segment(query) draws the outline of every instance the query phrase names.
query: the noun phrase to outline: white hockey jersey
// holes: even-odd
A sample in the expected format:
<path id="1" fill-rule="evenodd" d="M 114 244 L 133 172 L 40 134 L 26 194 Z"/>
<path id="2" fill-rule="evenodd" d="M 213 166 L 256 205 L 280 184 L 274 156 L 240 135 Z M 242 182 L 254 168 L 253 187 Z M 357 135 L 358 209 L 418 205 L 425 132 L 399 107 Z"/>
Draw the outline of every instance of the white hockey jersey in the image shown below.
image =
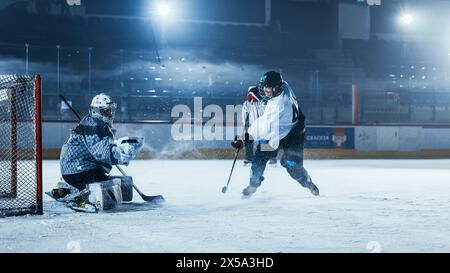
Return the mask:
<path id="1" fill-rule="evenodd" d="M 243 104 L 242 113 L 242 123 L 245 129 L 249 128 L 256 120 L 259 117 L 263 115 L 266 102 L 266 101 L 259 100 L 261 101 L 256 101 L 250 102 L 246 100 Z"/>
<path id="2" fill-rule="evenodd" d="M 254 123 L 249 127 L 248 132 L 255 141 L 268 141 L 268 143 L 273 149 L 277 149 L 279 146 L 280 140 L 284 138 L 298 122 L 303 122 L 302 114 L 299 108 L 297 100 L 292 90 L 285 81 L 283 84 L 283 92 L 278 96 L 269 99 L 265 107 L 263 115 L 256 119 Z"/>

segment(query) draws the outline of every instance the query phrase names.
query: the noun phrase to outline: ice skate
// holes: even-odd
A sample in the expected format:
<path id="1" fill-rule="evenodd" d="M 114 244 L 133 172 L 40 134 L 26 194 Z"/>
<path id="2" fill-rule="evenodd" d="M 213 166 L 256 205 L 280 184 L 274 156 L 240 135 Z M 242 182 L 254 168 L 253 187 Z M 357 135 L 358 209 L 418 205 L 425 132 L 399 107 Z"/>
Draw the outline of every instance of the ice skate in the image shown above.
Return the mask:
<path id="1" fill-rule="evenodd" d="M 259 186 L 254 186 L 250 185 L 243 189 L 242 194 L 242 199 L 246 199 L 251 197 L 256 191 Z M 264 176 L 261 176 L 259 179 L 259 185 L 264 180 Z"/>
<path id="2" fill-rule="evenodd" d="M 86 189 L 82 191 L 81 191 L 74 197 L 73 201 L 71 201 L 67 202 L 67 206 L 73 210 L 80 212 L 94 213 L 98 213 L 98 208 L 93 204 L 89 201 L 90 190 Z"/>
<path id="3" fill-rule="evenodd" d="M 314 196 L 319 196 L 319 191 L 318 187 L 314 184 L 309 176 L 309 174 L 307 178 L 308 179 L 302 181 L 298 181 L 302 186 L 309 189 Z"/>
<path id="4" fill-rule="evenodd" d="M 59 202 L 62 202 L 73 201 L 76 195 L 80 193 L 78 189 L 63 181 L 59 181 L 61 182 L 58 182 L 56 188 L 55 188 L 48 192 L 45 192 L 47 195 Z"/>
<path id="5" fill-rule="evenodd" d="M 311 191 L 311 193 L 315 196 L 319 196 L 319 190 L 317 186 L 312 182 L 306 187 Z"/>
<path id="6" fill-rule="evenodd" d="M 245 188 L 244 189 L 242 192 L 242 199 L 246 199 L 250 198 L 256 191 L 257 189 L 258 188 L 250 185 Z"/>

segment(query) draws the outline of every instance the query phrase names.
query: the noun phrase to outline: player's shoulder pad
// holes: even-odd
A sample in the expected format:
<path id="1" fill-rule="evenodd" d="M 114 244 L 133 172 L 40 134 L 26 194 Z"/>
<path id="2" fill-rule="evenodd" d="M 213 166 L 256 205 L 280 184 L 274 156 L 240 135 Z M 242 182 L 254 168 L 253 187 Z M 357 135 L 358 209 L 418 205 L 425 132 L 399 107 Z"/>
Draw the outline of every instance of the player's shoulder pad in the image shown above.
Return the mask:
<path id="1" fill-rule="evenodd" d="M 81 121 L 79 125 L 75 128 L 74 132 L 77 134 L 85 136 L 89 136 L 96 135 L 101 138 L 107 137 L 111 137 L 113 136 L 111 128 L 104 122 L 99 120 L 97 120 L 91 117 L 86 117 L 81 120 Z"/>

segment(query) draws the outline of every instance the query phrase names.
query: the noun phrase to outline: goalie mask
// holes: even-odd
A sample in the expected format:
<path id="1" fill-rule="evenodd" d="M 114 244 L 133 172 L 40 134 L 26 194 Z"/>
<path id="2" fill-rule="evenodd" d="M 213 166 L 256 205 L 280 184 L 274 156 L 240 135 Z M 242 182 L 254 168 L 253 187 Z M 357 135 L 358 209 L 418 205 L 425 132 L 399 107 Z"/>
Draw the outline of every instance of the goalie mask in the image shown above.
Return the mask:
<path id="1" fill-rule="evenodd" d="M 111 97 L 103 93 L 100 94 L 95 96 L 92 101 L 90 107 L 90 115 L 94 118 L 96 118 L 101 120 L 109 124 L 112 124 L 117 106 L 112 100 Z"/>

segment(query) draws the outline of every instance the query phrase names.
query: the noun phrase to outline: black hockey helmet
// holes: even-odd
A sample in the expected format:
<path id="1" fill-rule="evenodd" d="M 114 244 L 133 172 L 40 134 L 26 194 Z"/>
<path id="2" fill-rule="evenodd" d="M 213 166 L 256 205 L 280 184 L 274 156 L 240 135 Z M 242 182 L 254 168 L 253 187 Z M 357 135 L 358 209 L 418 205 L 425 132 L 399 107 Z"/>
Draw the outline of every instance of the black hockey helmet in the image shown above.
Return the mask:
<path id="1" fill-rule="evenodd" d="M 279 95 L 283 91 L 282 87 L 283 81 L 282 77 L 280 73 L 275 71 L 268 71 L 261 77 L 259 85 L 260 92 L 263 96 L 264 94 L 264 90 L 263 92 L 264 87 L 272 87 L 273 89 L 273 95 L 274 97 Z"/>

